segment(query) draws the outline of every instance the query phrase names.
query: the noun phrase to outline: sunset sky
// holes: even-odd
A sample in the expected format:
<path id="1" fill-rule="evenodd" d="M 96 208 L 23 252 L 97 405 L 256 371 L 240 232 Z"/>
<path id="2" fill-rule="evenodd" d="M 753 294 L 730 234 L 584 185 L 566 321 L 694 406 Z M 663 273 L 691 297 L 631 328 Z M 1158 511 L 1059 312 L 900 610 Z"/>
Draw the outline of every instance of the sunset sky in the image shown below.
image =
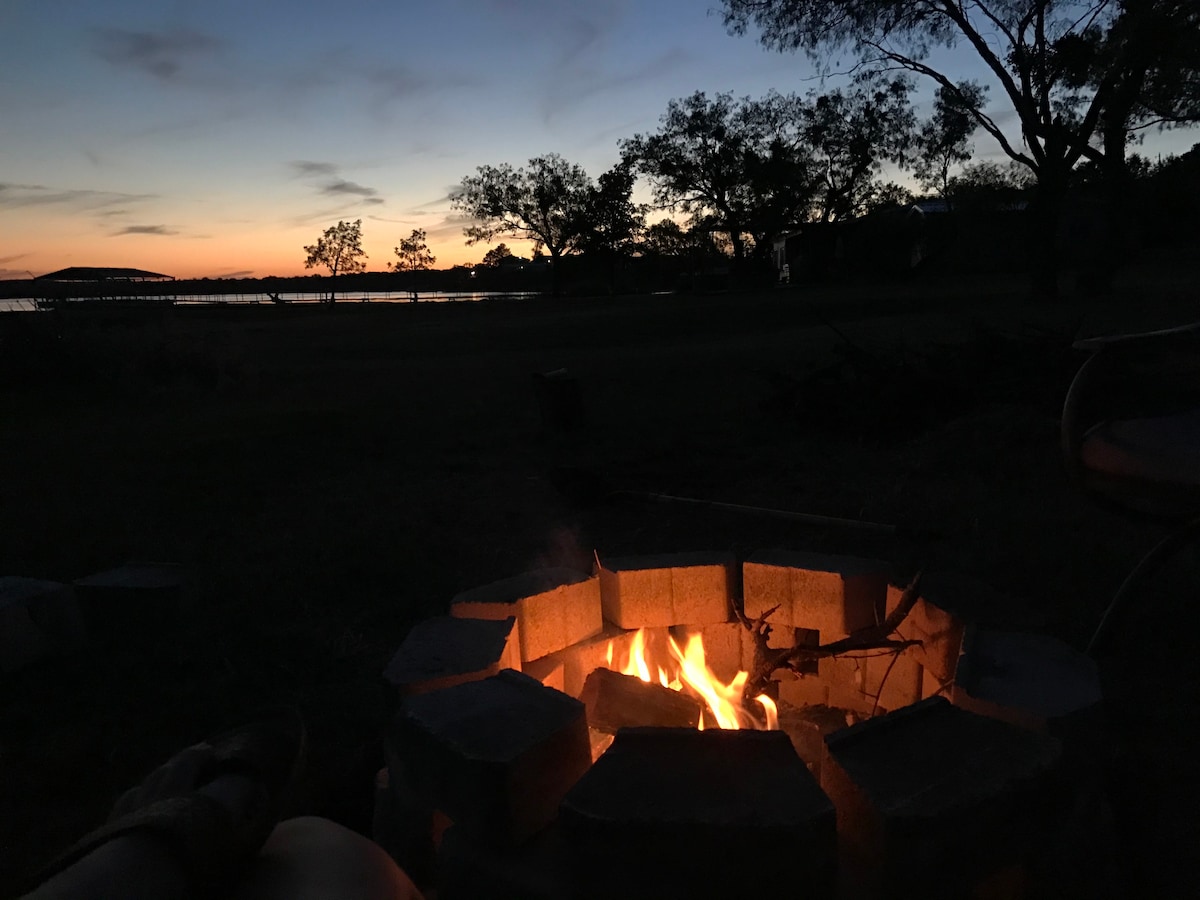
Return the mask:
<path id="1" fill-rule="evenodd" d="M 24 278 L 72 265 L 132 266 L 183 277 L 303 274 L 303 247 L 340 219 L 362 219 L 369 270 L 384 270 L 400 237 L 424 227 L 439 267 L 479 261 L 488 246 L 467 247 L 447 197 L 452 187 L 481 164 L 525 163 L 532 156 L 556 151 L 596 176 L 617 160 L 618 139 L 654 129 L 669 100 L 699 90 L 757 96 L 771 89 L 803 92 L 820 86 L 804 58 L 768 53 L 752 39 L 730 37 L 709 0 L 442 0 L 419 4 L 394 0 L 205 0 L 0 0 L 0 278 Z M 1200 139 L 1195 130 L 1152 135 L 1141 152 L 1181 152 Z M 949 57 L 954 70 L 970 75 L 971 58 L 963 53 Z M 995 157 L 991 141 L 976 140 L 978 157 Z M 928 113 L 928 88 L 918 112 Z"/>

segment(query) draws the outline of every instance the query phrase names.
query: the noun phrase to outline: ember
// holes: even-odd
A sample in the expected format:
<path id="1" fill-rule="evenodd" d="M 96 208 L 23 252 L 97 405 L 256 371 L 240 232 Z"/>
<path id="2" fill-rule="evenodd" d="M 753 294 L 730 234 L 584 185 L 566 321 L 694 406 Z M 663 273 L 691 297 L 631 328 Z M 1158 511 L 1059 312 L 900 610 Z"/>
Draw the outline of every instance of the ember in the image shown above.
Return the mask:
<path id="1" fill-rule="evenodd" d="M 708 668 L 702 636 L 698 633 L 690 634 L 682 650 L 672 636 L 667 636 L 669 659 L 667 665 L 653 665 L 657 677 L 652 676 L 652 667 L 647 658 L 647 644 L 645 629 L 639 629 L 631 642 L 625 663 L 620 669 L 614 668 L 614 646 L 610 640 L 606 652 L 607 666 L 622 674 L 634 676 L 647 683 L 657 683 L 670 689 L 695 694 L 705 705 L 705 713 L 698 723 L 699 730 L 714 726 L 720 729 L 737 729 L 778 730 L 778 719 L 774 702 L 763 693 L 753 698 L 763 707 L 764 717 L 761 722 L 743 706 L 743 692 L 749 675 L 740 670 L 728 684 L 724 682 Z"/>

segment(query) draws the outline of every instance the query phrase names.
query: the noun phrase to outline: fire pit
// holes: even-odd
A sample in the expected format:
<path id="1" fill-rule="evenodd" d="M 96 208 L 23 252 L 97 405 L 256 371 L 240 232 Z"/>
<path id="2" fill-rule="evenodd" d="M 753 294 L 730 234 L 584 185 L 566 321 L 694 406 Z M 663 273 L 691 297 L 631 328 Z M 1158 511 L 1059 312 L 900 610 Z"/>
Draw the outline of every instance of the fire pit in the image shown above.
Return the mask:
<path id="1" fill-rule="evenodd" d="M 1032 797 L 1050 798 L 1061 785 L 1062 741 L 1080 742 L 1101 699 L 1091 661 L 1046 637 L 987 633 L 961 620 L 938 590 L 890 584 L 886 564 L 850 557 L 772 550 L 738 561 L 727 554 L 699 553 L 597 559 L 592 574 L 559 568 L 534 571 L 460 594 L 446 616 L 414 627 L 384 673 L 402 698 L 380 783 L 377 837 L 410 873 L 436 883 L 439 897 L 663 896 L 664 885 L 687 886 L 688 895 L 730 895 L 708 863 L 724 851 L 774 847 L 809 871 L 806 895 L 879 896 L 898 885 L 941 884 L 947 897 L 982 889 L 1018 897 L 1037 845 L 1010 836 L 1042 834 L 1053 819 Z M 774 892 L 796 882 L 794 868 L 769 862 L 736 884 Z M 644 874 L 644 890 L 622 879 L 632 866 Z M 689 854 L 699 868 L 683 873 L 678 866 Z M 1055 690 L 1038 690 L 1038 679 L 1054 680 Z"/>

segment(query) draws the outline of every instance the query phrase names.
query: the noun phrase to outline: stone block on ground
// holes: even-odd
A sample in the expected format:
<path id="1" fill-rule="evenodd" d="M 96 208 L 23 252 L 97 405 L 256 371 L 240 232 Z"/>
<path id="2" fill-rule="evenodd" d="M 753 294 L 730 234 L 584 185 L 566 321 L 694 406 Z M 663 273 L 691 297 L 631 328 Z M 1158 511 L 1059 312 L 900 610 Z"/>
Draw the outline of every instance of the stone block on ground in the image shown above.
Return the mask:
<path id="1" fill-rule="evenodd" d="M 177 618 L 181 593 L 187 576 L 186 568 L 172 563 L 132 562 L 122 566 L 79 579 L 74 582 L 75 593 L 90 629 L 99 630 L 131 623 L 169 623 Z"/>
<path id="2" fill-rule="evenodd" d="M 620 730 L 611 746 L 561 803 L 559 825 L 568 846 L 577 897 L 755 897 L 794 896 L 799 888 L 806 897 L 832 897 L 836 849 L 833 807 L 782 732 L 672 729 L 649 728 Z"/>
<path id="3" fill-rule="evenodd" d="M 615 557 L 600 559 L 598 567 L 604 618 L 619 627 L 629 629 L 678 625 L 703 625 L 730 621 L 735 561 L 728 553 L 689 552 L 632 557 Z"/>
<path id="4" fill-rule="evenodd" d="M 757 552 L 743 563 L 744 610 L 748 617 L 757 618 L 775 606 L 780 608 L 768 619 L 777 629 L 802 628 L 820 631 L 820 643 L 828 643 L 846 636 L 853 631 L 873 625 L 882 618 L 887 584 L 888 566 L 880 561 L 847 556 L 780 550 Z"/>
<path id="5" fill-rule="evenodd" d="M 0 608 L 12 603 L 19 603 L 25 607 L 32 622 L 41 634 L 50 653 L 61 654 L 72 652 L 82 646 L 86 639 L 83 617 L 71 585 L 40 579 L 10 576 L 0 577 Z"/>
<path id="6" fill-rule="evenodd" d="M 383 677 L 404 695 L 417 694 L 487 677 L 507 668 L 521 669 L 514 616 L 502 620 L 474 619 L 444 616 L 427 619 L 414 625 L 386 667 Z"/>
<path id="7" fill-rule="evenodd" d="M 600 632 L 603 626 L 601 610 L 599 579 L 570 568 L 556 567 L 535 570 L 460 593 L 451 601 L 451 614 L 456 617 L 491 619 L 515 617 L 522 661 L 540 658 Z"/>
<path id="8" fill-rule="evenodd" d="M 922 594 L 897 628 L 895 636 L 902 640 L 919 640 L 922 644 L 910 648 L 908 652 L 941 683 L 948 683 L 954 679 L 961 648 L 965 624 L 957 615 L 939 606 Z M 887 591 L 886 611 L 889 615 L 898 604 L 904 588 L 889 584 Z"/>
<path id="9" fill-rule="evenodd" d="M 947 898 L 975 896 L 976 889 L 1032 859 L 1050 831 L 1064 802 L 1060 743 L 1055 739 L 956 708 L 943 698 L 933 698 L 827 735 L 826 754 L 821 767 L 821 785 L 837 807 L 840 867 L 845 895 L 859 897 L 913 896 Z"/>
<path id="10" fill-rule="evenodd" d="M 592 763 L 584 704 L 521 673 L 506 669 L 492 677 L 406 698 L 397 723 L 398 738 L 411 783 L 428 794 L 433 807 L 442 811 L 473 840 L 501 845 L 517 845 L 554 820 L 559 801 Z"/>
<path id="11" fill-rule="evenodd" d="M 556 826 L 552 825 L 532 837 L 520 847 L 499 849 L 473 840 L 459 828 L 453 827 L 446 833 L 439 849 L 437 860 L 437 900 L 571 900 L 570 882 L 565 847 Z"/>
<path id="12" fill-rule="evenodd" d="M 1099 671 L 1093 659 L 1050 636 L 1030 633 L 998 631 L 971 626 L 967 632 L 951 698 L 956 706 L 1029 728 L 1048 731 L 1072 746 L 1096 736 L 1102 731 L 1102 693 Z"/>

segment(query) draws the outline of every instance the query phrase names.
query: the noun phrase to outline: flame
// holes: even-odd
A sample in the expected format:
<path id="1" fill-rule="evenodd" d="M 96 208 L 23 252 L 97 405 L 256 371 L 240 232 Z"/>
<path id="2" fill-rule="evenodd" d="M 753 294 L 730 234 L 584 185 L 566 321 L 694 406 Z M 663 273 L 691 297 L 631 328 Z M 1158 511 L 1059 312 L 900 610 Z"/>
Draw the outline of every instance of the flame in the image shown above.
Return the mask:
<path id="1" fill-rule="evenodd" d="M 705 703 L 707 711 L 698 724 L 699 730 L 704 730 L 706 718 L 721 729 L 764 728 L 742 706 L 744 688 L 749 675 L 740 670 L 727 685 L 708 668 L 701 634 L 691 634 L 682 650 L 673 638 L 668 637 L 668 648 L 675 666 L 670 670 L 662 666 L 656 666 L 658 683 L 676 691 L 683 690 L 685 685 Z M 650 664 L 647 658 L 644 629 L 639 629 L 633 637 L 626 663 L 619 671 L 623 674 L 634 676 L 647 683 L 653 683 Z M 765 730 L 778 730 L 777 708 L 768 696 L 761 695 L 754 699 L 763 706 L 766 718 Z M 609 667 L 613 668 L 614 649 L 611 640 L 607 646 L 606 657 Z"/>

